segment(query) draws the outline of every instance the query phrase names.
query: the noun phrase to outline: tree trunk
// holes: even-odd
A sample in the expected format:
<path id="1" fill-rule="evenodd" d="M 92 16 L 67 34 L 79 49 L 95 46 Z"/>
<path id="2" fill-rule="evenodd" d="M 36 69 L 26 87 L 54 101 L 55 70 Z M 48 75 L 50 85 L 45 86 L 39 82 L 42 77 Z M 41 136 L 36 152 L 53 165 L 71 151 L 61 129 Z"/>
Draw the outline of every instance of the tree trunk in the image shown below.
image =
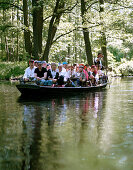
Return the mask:
<path id="1" fill-rule="evenodd" d="M 6 61 L 8 61 L 9 63 L 10 57 L 9 53 L 8 42 L 6 37 L 6 33 L 4 29 L 4 33 L 5 45 L 6 57 Z M 3 9 L 3 22 L 6 22 L 6 10 Z"/>
<path id="2" fill-rule="evenodd" d="M 30 37 L 29 23 L 28 20 L 28 9 L 27 0 L 23 0 L 23 8 L 24 22 L 25 27 L 24 31 L 24 35 L 25 47 L 26 52 L 30 55 L 32 54 L 32 43 Z"/>
<path id="3" fill-rule="evenodd" d="M 8 45 L 7 39 L 5 34 L 5 44 L 6 42 L 5 48 L 7 61 L 9 62 L 10 58 L 9 50 Z"/>
<path id="4" fill-rule="evenodd" d="M 16 56 L 18 62 L 19 60 L 19 33 L 18 27 L 17 29 L 17 49 Z M 19 17 L 19 10 L 17 8 L 17 27 L 19 26 L 19 21 L 18 23 Z M 19 0 L 17 0 L 17 4 L 19 5 Z"/>
<path id="5" fill-rule="evenodd" d="M 12 33 L 11 40 L 12 42 L 9 49 L 11 50 L 9 50 L 10 52 L 10 61 L 15 61 L 14 47 L 15 46 L 14 41 L 13 31 Z M 12 26 L 14 22 L 14 14 L 15 10 L 16 9 L 12 8 Z M 17 22 L 18 22 L 18 21 L 17 20 Z"/>
<path id="6" fill-rule="evenodd" d="M 77 31 L 75 31 L 74 34 L 74 57 L 75 61 L 74 61 L 76 64 L 77 60 L 77 44 L 76 46 L 77 42 Z"/>
<path id="7" fill-rule="evenodd" d="M 89 36 L 89 32 L 87 26 L 86 25 L 85 16 L 84 16 L 87 11 L 86 8 L 85 4 L 85 0 L 81 0 L 81 12 L 82 18 L 83 32 L 85 44 L 85 48 L 87 57 L 87 61 L 89 65 L 92 65 L 93 63 L 93 57 L 92 53 L 90 40 Z"/>
<path id="8" fill-rule="evenodd" d="M 35 59 L 39 59 L 39 57 L 42 52 L 42 37 L 43 21 L 43 5 L 39 4 L 39 0 L 32 0 L 33 12 L 33 55 Z"/>
<path id="9" fill-rule="evenodd" d="M 67 61 L 69 64 L 71 60 L 70 55 L 71 57 L 71 48 L 69 47 L 71 47 L 69 43 L 67 49 L 68 49 L 67 56 Z"/>
<path id="10" fill-rule="evenodd" d="M 1 34 L 1 55 L 3 58 L 4 52 L 4 48 L 3 48 L 5 44 L 4 45 L 3 38 L 3 34 Z"/>
<path id="11" fill-rule="evenodd" d="M 43 55 L 43 60 L 46 60 L 48 63 L 48 58 L 49 54 L 53 39 L 54 39 L 57 29 L 57 28 L 59 24 L 62 13 L 63 12 L 58 13 L 58 11 L 57 13 L 58 9 L 63 9 L 64 7 L 64 1 L 60 3 L 60 0 L 57 0 L 56 3 L 54 10 L 53 15 L 50 21 L 48 33 L 48 36 L 45 48 Z"/>
<path id="12" fill-rule="evenodd" d="M 105 32 L 102 32 L 102 39 L 101 40 L 102 44 L 101 49 L 103 53 L 104 57 L 103 58 L 103 64 L 107 69 L 108 65 L 107 52 L 107 47 L 106 46 L 107 44 Z"/>
<path id="13" fill-rule="evenodd" d="M 103 53 L 104 56 L 103 61 L 103 65 L 107 68 L 108 67 L 107 52 L 107 46 L 106 48 L 107 44 L 106 37 L 104 23 L 103 18 L 103 14 L 102 14 L 104 11 L 104 6 L 103 8 L 104 2 L 104 0 L 99 0 L 100 9 L 99 13 L 100 11 L 101 28 L 102 26 L 101 31 L 101 49 Z"/>

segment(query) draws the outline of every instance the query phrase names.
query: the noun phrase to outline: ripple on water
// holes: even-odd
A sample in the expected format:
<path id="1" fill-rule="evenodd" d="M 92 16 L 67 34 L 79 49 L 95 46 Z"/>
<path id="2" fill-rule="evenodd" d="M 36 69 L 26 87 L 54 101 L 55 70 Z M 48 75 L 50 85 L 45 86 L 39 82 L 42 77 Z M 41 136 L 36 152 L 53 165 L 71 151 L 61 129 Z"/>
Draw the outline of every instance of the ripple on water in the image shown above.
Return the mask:
<path id="1" fill-rule="evenodd" d="M 80 170 L 89 170 L 87 169 L 96 170 L 102 169 L 103 170 L 112 169 L 130 170 L 133 165 L 132 156 L 133 144 L 132 140 L 133 136 L 132 99 L 132 89 L 133 81 L 117 79 L 112 82 L 110 89 L 94 93 L 90 93 L 78 96 L 39 100 L 18 100 L 19 95 L 20 95 L 15 86 L 11 86 L 10 84 L 0 84 L 0 169 L 29 169 L 37 169 L 41 170 L 45 169 L 56 170 L 54 169 L 63 170 L 69 170 L 73 169 Z"/>

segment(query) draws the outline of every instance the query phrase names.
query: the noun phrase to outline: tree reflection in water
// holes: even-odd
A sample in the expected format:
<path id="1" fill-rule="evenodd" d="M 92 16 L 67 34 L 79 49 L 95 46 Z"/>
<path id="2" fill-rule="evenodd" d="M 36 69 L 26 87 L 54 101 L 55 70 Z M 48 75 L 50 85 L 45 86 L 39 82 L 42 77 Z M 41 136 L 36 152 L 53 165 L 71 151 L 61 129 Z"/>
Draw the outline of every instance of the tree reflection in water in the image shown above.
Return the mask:
<path id="1" fill-rule="evenodd" d="M 132 169 L 133 165 L 132 160 L 132 134 L 133 130 L 132 121 L 133 123 L 132 115 L 133 87 L 133 80 L 128 78 L 129 79 L 118 79 L 113 82 L 112 88 L 104 91 L 79 95 L 70 97 L 41 99 L 24 99 L 20 98 L 18 100 L 19 93 L 14 86 L 12 86 L 8 83 L 0 83 L 0 170 L 17 170 L 22 169 L 27 170 L 31 169 L 36 170 L 56 170 L 54 169 L 63 170 L 67 170 L 74 169 L 79 170 L 83 169 L 86 170 L 91 169 L 95 170 L 100 169 L 106 170 L 107 169 Z"/>
<path id="2" fill-rule="evenodd" d="M 70 139 L 68 133 L 68 139 L 71 143 L 74 137 L 78 145 L 83 145 L 86 141 L 86 136 L 87 130 L 90 125 L 94 125 L 94 124 L 96 118 L 99 123 L 101 114 L 101 109 L 103 106 L 103 93 L 97 92 L 99 93 L 91 93 L 88 95 L 86 94 L 83 96 L 67 98 L 58 98 L 50 99 L 47 101 L 39 101 L 41 102 L 36 101 L 31 103 L 27 102 L 28 103 L 24 102 L 24 107 L 23 130 L 23 136 L 22 134 L 23 144 L 22 142 L 23 147 L 24 159 L 22 169 L 30 169 L 34 170 L 41 169 L 60 169 L 64 167 L 63 162 L 59 161 L 62 160 L 63 143 L 68 143 L 65 141 L 66 137 L 62 136 L 62 132 L 63 128 L 66 134 L 70 127 L 68 126 L 73 126 L 69 133 L 71 136 L 74 130 L 75 132 L 74 136 Z M 93 119 L 94 122 L 91 122 Z M 94 141 L 96 142 L 96 138 Z"/>

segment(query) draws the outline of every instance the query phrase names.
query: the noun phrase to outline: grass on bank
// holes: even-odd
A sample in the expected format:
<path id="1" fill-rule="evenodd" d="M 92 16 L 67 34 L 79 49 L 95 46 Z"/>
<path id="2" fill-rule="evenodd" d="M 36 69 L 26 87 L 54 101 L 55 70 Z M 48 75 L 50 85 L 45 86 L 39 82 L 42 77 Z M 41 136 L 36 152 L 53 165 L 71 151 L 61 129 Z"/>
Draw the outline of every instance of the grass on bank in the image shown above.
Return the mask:
<path id="1" fill-rule="evenodd" d="M 24 70 L 25 70 L 27 66 L 27 62 L 0 62 L 0 80 L 9 80 L 10 78 L 19 77 L 23 76 L 24 72 Z"/>

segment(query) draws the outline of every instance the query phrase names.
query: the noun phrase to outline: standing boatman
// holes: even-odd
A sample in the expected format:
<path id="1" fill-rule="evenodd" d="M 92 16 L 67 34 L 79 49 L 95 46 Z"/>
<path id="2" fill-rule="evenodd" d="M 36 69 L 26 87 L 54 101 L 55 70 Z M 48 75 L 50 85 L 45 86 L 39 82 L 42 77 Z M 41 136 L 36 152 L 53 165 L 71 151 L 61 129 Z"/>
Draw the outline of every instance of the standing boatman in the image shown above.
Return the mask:
<path id="1" fill-rule="evenodd" d="M 99 51 L 97 56 L 94 61 L 95 65 L 100 65 L 101 67 L 102 68 L 103 68 L 102 61 L 102 60 L 104 56 L 101 51 Z"/>

